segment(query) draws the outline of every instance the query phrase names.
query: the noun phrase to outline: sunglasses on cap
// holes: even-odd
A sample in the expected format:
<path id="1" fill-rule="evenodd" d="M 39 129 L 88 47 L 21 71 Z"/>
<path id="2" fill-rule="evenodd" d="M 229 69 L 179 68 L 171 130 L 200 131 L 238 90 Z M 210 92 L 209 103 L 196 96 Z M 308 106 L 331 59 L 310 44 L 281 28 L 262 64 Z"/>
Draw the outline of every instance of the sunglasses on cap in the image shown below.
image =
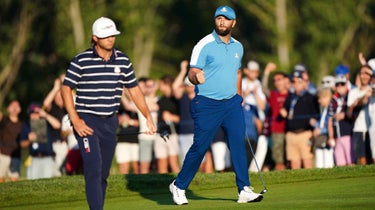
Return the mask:
<path id="1" fill-rule="evenodd" d="M 345 86 L 347 84 L 343 82 L 340 82 L 335 84 L 336 87 L 341 86 Z"/>

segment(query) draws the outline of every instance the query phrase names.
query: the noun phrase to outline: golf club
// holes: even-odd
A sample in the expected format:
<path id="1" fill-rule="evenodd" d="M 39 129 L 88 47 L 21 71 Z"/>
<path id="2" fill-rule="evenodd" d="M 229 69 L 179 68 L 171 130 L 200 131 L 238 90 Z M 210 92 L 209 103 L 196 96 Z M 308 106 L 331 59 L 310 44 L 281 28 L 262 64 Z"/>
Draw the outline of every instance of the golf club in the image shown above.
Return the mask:
<path id="1" fill-rule="evenodd" d="M 163 131 L 159 131 L 155 133 L 159 133 L 161 138 L 162 138 L 166 143 L 168 139 L 169 141 L 169 135 L 170 133 L 166 130 L 161 130 Z M 122 133 L 116 135 L 118 136 L 134 135 L 141 134 L 146 134 L 146 132 L 138 132 L 134 133 Z"/>
<path id="2" fill-rule="evenodd" d="M 260 179 L 264 188 L 260 193 L 261 194 L 263 194 L 269 191 L 267 189 L 265 183 L 260 170 L 256 159 L 255 156 L 254 152 L 251 145 L 250 141 L 246 133 L 246 139 L 250 148 L 251 153 L 255 162 L 255 164 L 257 168 Z"/>

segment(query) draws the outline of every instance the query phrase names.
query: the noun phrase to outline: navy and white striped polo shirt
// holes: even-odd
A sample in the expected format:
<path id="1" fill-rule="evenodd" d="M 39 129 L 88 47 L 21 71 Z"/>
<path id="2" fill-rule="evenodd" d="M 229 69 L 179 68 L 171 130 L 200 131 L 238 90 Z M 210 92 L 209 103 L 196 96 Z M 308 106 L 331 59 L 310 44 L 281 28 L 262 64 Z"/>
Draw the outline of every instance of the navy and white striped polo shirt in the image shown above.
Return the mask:
<path id="1" fill-rule="evenodd" d="M 102 116 L 108 116 L 117 112 L 119 108 L 123 90 L 123 88 L 131 88 L 137 85 L 137 81 L 132 66 L 132 64 L 127 56 L 119 50 L 114 49 L 110 59 L 108 61 L 104 61 L 97 53 L 94 47 L 93 47 L 77 55 L 71 62 L 67 71 L 63 85 L 66 85 L 76 90 L 76 94 L 75 107 L 78 113 L 87 113 Z"/>

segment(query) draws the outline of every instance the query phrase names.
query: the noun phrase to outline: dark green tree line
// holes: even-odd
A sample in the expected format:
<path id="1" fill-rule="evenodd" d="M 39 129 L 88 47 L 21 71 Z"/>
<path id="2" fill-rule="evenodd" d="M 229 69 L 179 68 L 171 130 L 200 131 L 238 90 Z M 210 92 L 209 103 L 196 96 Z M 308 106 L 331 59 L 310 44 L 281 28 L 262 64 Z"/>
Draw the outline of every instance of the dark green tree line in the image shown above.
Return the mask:
<path id="1" fill-rule="evenodd" d="M 357 54 L 362 51 L 368 58 L 375 57 L 375 39 L 372 33 L 374 26 L 375 2 L 368 0 L 357 1 L 347 0 L 335 0 L 331 1 L 317 0 L 300 1 L 296 0 L 240 0 L 222 1 L 166 0 L 140 1 L 126 0 L 58 0 L 54 1 L 42 0 L 29 1 L 23 0 L 0 0 L 0 32 L 3 42 L 0 53 L 0 107 L 9 100 L 17 98 L 26 106 L 31 101 L 41 102 L 51 87 L 55 78 L 64 71 L 74 55 L 90 46 L 92 22 L 101 15 L 114 19 L 122 33 L 117 39 L 117 47 L 129 55 L 132 60 L 137 75 L 158 78 L 164 74 L 176 75 L 181 59 L 189 59 L 194 44 L 201 38 L 213 30 L 213 12 L 218 5 L 225 4 L 233 7 L 237 13 L 237 26 L 233 35 L 244 44 L 245 51 L 244 64 L 251 59 L 258 60 L 263 67 L 269 60 L 277 63 L 281 71 L 290 72 L 295 63 L 305 63 L 311 71 L 312 77 L 316 83 L 324 75 L 332 73 L 335 66 L 342 63 L 348 65 L 354 72 L 359 66 Z"/>

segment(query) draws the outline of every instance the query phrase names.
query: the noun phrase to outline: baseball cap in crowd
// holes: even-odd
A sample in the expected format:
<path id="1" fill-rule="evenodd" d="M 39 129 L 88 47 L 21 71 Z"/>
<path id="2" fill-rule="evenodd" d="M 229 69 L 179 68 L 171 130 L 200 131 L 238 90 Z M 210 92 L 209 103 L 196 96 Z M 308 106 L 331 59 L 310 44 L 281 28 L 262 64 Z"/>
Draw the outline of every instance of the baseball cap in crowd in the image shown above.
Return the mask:
<path id="1" fill-rule="evenodd" d="M 119 35 L 120 33 L 117 29 L 115 24 L 111 19 L 104 17 L 100 17 L 93 23 L 92 30 L 93 35 L 94 35 L 99 38 L 105 38 L 110 36 Z"/>
<path id="2" fill-rule="evenodd" d="M 37 110 L 41 109 L 41 107 L 39 103 L 34 102 L 30 104 L 28 108 L 28 114 L 34 113 L 38 111 Z"/>
<path id="3" fill-rule="evenodd" d="M 247 68 L 250 70 L 256 70 L 254 71 L 259 70 L 259 65 L 256 61 L 250 60 L 247 64 Z"/>
<path id="4" fill-rule="evenodd" d="M 367 64 L 371 67 L 374 72 L 375 70 L 375 58 L 371 58 L 373 59 L 368 60 Z"/>
<path id="5" fill-rule="evenodd" d="M 346 84 L 347 83 L 347 79 L 346 79 L 345 75 L 341 74 L 337 74 L 339 75 L 336 75 L 335 79 L 335 83 L 336 85 L 339 84 Z"/>
<path id="6" fill-rule="evenodd" d="M 215 18 L 219 16 L 225 16 L 227 19 L 231 20 L 236 19 L 236 15 L 234 11 L 231 7 L 227 6 L 219 6 L 216 10 L 215 14 Z"/>
<path id="7" fill-rule="evenodd" d="M 303 77 L 303 72 L 298 70 L 295 70 L 292 75 L 292 79 L 295 78 L 301 79 L 302 81 Z"/>
<path id="8" fill-rule="evenodd" d="M 328 76 L 324 76 L 322 79 L 321 84 L 322 82 L 322 87 L 327 88 L 331 88 L 335 86 L 335 77 L 330 75 L 326 75 Z"/>
<path id="9" fill-rule="evenodd" d="M 340 65 L 336 67 L 335 71 L 335 75 L 344 75 L 349 73 L 349 68 L 345 65 Z"/>
<path id="10" fill-rule="evenodd" d="M 306 66 L 303 64 L 296 64 L 294 67 L 294 71 L 297 71 L 306 72 L 307 70 Z"/>

